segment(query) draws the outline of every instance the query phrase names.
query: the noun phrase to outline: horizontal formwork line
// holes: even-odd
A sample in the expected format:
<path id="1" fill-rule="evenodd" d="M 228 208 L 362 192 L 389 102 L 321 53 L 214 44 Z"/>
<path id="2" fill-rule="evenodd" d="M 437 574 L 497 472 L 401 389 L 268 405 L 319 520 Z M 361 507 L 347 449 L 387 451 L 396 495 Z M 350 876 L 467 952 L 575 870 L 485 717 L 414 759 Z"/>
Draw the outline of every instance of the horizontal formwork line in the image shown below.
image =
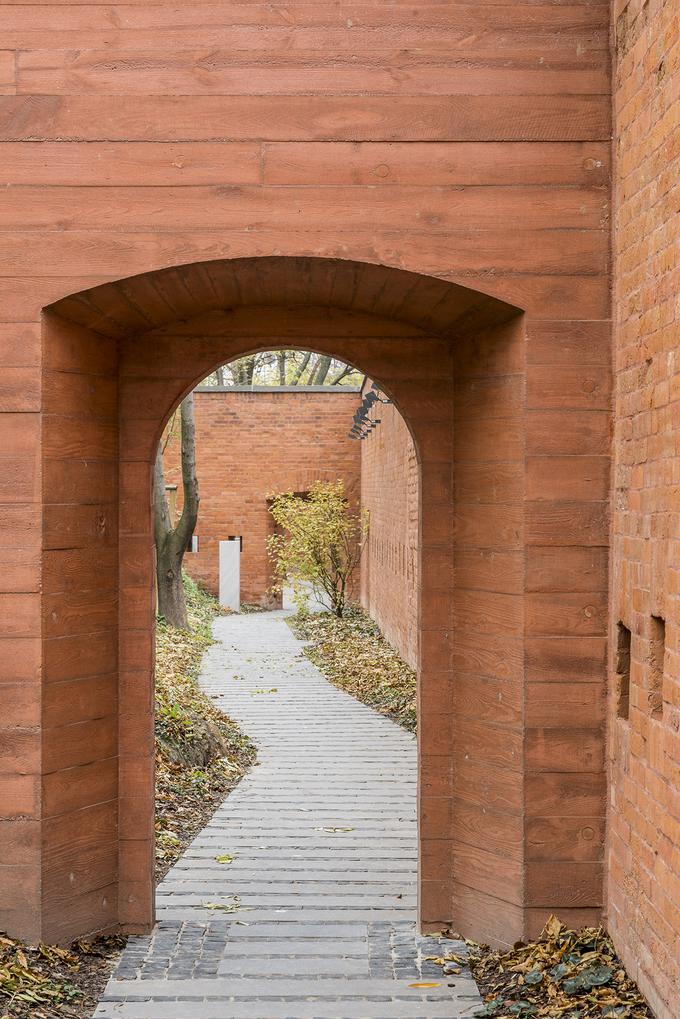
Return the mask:
<path id="1" fill-rule="evenodd" d="M 365 99 L 387 99 L 397 103 L 401 100 L 416 99 L 428 99 L 442 103 L 448 99 L 462 99 L 493 101 L 498 99 L 509 100 L 545 101 L 563 99 L 582 100 L 611 98 L 611 90 L 571 91 L 567 89 L 554 93 L 550 91 L 503 92 L 452 91 L 431 92 L 414 89 L 402 92 L 384 90 L 358 89 L 335 90 L 311 89 L 260 92 L 256 91 L 179 91 L 167 92 L 144 90 L 138 92 L 130 89 L 116 90 L 89 91 L 84 87 L 76 91 L 66 90 L 44 91 L 34 90 L 18 91 L 5 97 L 20 99 L 36 98 L 41 99 L 68 99 L 72 98 L 113 99 L 124 97 L 131 101 L 137 98 L 150 100 L 185 99 L 197 100 L 206 99 L 261 100 L 317 99 L 324 100 Z M 563 72 L 561 68 L 546 68 Z M 241 68 L 245 71 L 252 68 Z M 268 140 L 256 139 L 264 142 Z"/>
<path id="2" fill-rule="evenodd" d="M 383 181 L 372 183 L 367 182 L 325 183 L 321 180 L 315 181 L 278 183 L 273 181 L 208 183 L 176 181 L 150 184 L 143 181 L 124 183 L 116 181 L 66 183 L 47 179 L 39 183 L 6 180 L 11 167 L 5 167 L 0 163 L 0 168 L 4 181 L 3 190 L 18 190 L 38 189 L 43 193 L 46 188 L 53 190 L 75 189 L 105 192 L 112 189 L 153 191 L 161 189 L 192 190 L 212 189 L 256 192 L 317 190 L 325 192 L 348 190 L 352 192 L 409 189 L 430 194 L 434 192 L 460 192 L 465 190 L 494 191 L 499 189 L 512 191 L 529 189 L 538 192 L 552 192 L 556 190 L 608 192 L 608 184 L 604 182 L 511 182 L 499 181 L 486 183 L 482 180 L 471 183 L 442 183 Z M 67 146 L 86 144 L 104 144 L 137 145 L 143 142 L 38 142 L 34 144 L 60 144 Z M 182 144 L 198 145 L 205 144 L 215 145 L 248 144 L 224 142 L 192 143 L 157 142 L 151 144 L 176 146 Z M 249 391 L 237 387 L 211 387 L 198 390 L 202 392 Z M 26 145 L 34 143 L 0 140 L 0 161 L 3 154 L 3 145 Z M 514 144 L 509 142 L 467 143 L 449 143 L 452 144 Z M 358 388 L 347 388 L 346 392 L 359 392 Z M 584 145 L 583 141 L 563 144 Z M 334 144 L 330 143 L 302 143 L 298 144 Z M 356 143 L 361 145 L 387 143 Z M 319 387 L 322 392 L 331 387 Z"/>
<path id="3" fill-rule="evenodd" d="M 4 224 L 0 220 L 0 231 L 16 235 L 39 233 L 43 236 L 57 236 L 63 239 L 81 236 L 104 235 L 109 239 L 157 235 L 199 237 L 203 235 L 237 235 L 245 233 L 249 235 L 270 234 L 274 231 L 270 223 L 263 225 L 246 223 L 234 225 L 209 226 L 199 222 L 178 233 L 177 227 L 172 225 L 148 224 L 138 227 L 128 225 L 116 227 L 112 235 L 112 227 L 105 222 L 100 225 L 66 227 L 60 228 L 22 222 Z M 424 230 L 406 225 L 402 227 L 386 227 L 376 226 L 375 235 L 379 237 L 402 239 L 412 237 L 423 239 L 468 237 L 496 237 L 503 235 L 508 236 L 508 242 L 517 245 L 517 231 L 528 237 L 535 234 L 544 235 L 602 236 L 609 227 L 606 223 L 590 225 L 566 225 L 553 220 L 553 223 L 523 229 L 518 225 L 509 224 L 507 235 L 496 226 L 484 226 L 473 224 L 463 229 L 447 226 L 438 229 Z M 574 270 L 560 271 L 557 266 L 554 271 L 499 270 L 499 275 L 574 275 Z M 278 224 L 278 229 L 293 226 L 294 231 L 308 235 L 323 233 L 319 224 L 301 229 L 293 222 L 295 214 L 291 212 L 291 219 Z M 339 236 L 349 235 L 356 240 L 357 228 L 350 226 L 346 227 L 333 223 L 333 234 Z M 577 275 L 602 275 L 604 268 L 579 270 Z M 461 274 L 473 276 L 484 270 L 461 270 Z M 334 213 L 331 207 L 328 211 L 329 218 Z M 49 187 L 40 188 L 43 195 Z M 306 215 L 303 208 L 299 215 Z M 97 193 L 102 189 L 93 188 Z"/>
<path id="4" fill-rule="evenodd" d="M 240 92 L 220 92 L 211 89 L 198 92 L 172 92 L 172 98 L 200 100 L 205 99 L 316 99 L 390 99 L 398 103 L 402 99 L 437 99 L 443 102 L 449 99 L 487 99 L 502 102 L 506 99 L 610 99 L 612 93 L 603 89 L 595 92 L 574 92 L 570 90 L 525 92 L 466 92 L 456 90 L 436 92 L 411 90 L 404 92 L 382 90 L 308 89 L 261 92 L 256 90 Z M 130 103 L 139 98 L 147 99 L 166 98 L 168 93 L 131 90 L 90 92 L 83 87 L 75 91 L 65 90 L 37 93 L 30 89 L 18 89 L 12 96 L 27 98 L 40 94 L 41 98 L 62 99 L 79 98 L 83 96 L 96 96 L 109 99 L 125 99 Z M 243 67 L 244 72 L 253 68 Z M 558 73 L 562 69 L 554 68 Z"/>
<path id="5" fill-rule="evenodd" d="M 562 141 L 556 140 L 531 139 L 515 141 L 500 141 L 495 139 L 479 140 L 455 140 L 415 139 L 399 142 L 376 140 L 368 140 L 357 143 L 363 148 L 374 146 L 449 146 L 453 147 L 468 146 L 511 146 L 552 145 L 558 147 L 566 146 L 605 145 L 611 139 L 583 141 L 579 139 Z M 25 139 L 0 139 L 0 147 L 7 145 L 45 146 L 45 144 L 68 147 L 76 144 L 80 145 L 153 146 L 174 147 L 188 142 L 159 139 L 126 139 L 106 140 L 87 138 L 81 139 L 76 142 L 72 139 L 56 138 L 46 142 L 39 138 L 30 137 Z M 259 139 L 250 140 L 228 139 L 203 140 L 195 139 L 190 141 L 193 146 L 251 146 L 259 153 L 260 148 L 266 151 L 291 145 L 298 147 L 309 146 L 353 146 L 355 142 L 334 138 L 323 140 L 305 139 L 286 141 Z M 414 182 L 408 186 L 418 187 L 418 183 Z M 350 187 L 349 181 L 345 186 Z"/>
<path id="6" fill-rule="evenodd" d="M 396 103 L 394 96 L 295 96 L 237 97 L 227 107 L 220 96 L 183 97 L 163 95 L 125 96 L 135 102 L 121 103 L 119 95 L 56 95 L 35 93 L 30 96 L 0 96 L 0 110 L 10 111 L 10 121 L 1 133 L 9 140 L 94 139 L 102 141 L 134 140 L 153 131 L 158 141 L 294 141 L 299 140 L 394 141 L 409 140 L 417 131 L 417 140 L 521 141 L 527 139 L 552 141 L 607 141 L 610 137 L 610 111 L 605 97 L 598 94 L 579 96 L 482 96 L 476 95 L 437 97 L 402 95 Z M 106 124 L 106 133 L 95 134 Z"/>

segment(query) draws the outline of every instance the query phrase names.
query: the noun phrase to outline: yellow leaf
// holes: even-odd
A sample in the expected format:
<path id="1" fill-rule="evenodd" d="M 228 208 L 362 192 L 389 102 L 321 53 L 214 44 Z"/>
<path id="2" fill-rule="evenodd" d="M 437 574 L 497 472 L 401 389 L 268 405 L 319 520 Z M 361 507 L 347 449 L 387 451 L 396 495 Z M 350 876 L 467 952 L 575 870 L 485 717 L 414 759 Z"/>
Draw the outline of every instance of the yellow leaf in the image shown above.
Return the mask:
<path id="1" fill-rule="evenodd" d="M 562 928 L 562 925 L 558 918 L 554 915 L 551 915 L 546 923 L 542 936 L 552 940 L 559 936 Z"/>

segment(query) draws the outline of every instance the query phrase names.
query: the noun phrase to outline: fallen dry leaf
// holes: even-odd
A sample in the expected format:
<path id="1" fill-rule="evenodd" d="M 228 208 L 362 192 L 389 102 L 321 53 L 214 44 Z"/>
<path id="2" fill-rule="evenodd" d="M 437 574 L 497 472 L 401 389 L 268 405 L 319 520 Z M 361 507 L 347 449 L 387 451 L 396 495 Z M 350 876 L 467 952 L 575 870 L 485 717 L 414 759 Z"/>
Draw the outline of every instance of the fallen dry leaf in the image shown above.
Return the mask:
<path id="1" fill-rule="evenodd" d="M 584 928 L 575 932 L 562 924 L 557 917 L 551 916 L 539 938 L 531 942 L 517 942 L 511 950 L 504 952 L 468 941 L 470 967 L 484 997 L 484 1005 L 471 1015 L 476 1019 L 653 1019 L 653 1014 L 635 984 L 626 973 L 604 928 Z M 460 963 L 467 961 L 451 953 L 448 958 Z M 449 961 L 436 959 L 441 964 Z"/>
<path id="2" fill-rule="evenodd" d="M 311 642 L 303 652 L 332 683 L 378 711 L 389 716 L 409 731 L 415 732 L 417 722 L 416 699 L 416 673 L 405 664 L 396 651 L 383 637 L 378 627 L 362 609 L 352 606 L 346 609 L 343 617 L 339 619 L 330 613 L 323 613 L 289 617 L 288 621 L 296 636 Z"/>

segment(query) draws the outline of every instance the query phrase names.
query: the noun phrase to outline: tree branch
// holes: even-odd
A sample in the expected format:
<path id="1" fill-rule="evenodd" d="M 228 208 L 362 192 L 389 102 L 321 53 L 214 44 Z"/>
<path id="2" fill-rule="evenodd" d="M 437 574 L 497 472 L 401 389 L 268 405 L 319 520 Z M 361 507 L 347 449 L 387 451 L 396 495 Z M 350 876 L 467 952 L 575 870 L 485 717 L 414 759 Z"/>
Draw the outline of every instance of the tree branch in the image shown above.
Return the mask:
<path id="1" fill-rule="evenodd" d="M 296 369 L 291 382 L 292 385 L 297 386 L 300 382 L 301 378 L 309 363 L 311 356 L 311 352 L 306 351 Z"/>

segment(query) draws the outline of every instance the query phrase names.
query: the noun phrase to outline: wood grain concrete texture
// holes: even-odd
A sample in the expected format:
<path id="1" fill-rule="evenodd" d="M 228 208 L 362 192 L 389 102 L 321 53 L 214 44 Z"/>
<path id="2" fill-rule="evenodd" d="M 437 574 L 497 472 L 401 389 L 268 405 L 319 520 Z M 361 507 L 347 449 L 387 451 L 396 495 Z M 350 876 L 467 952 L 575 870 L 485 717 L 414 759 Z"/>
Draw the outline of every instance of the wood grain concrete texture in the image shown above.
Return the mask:
<path id="1" fill-rule="evenodd" d="M 5 713 L 0 743 L 3 927 L 32 936 L 68 936 L 118 922 L 147 925 L 151 914 L 151 570 L 149 458 L 165 415 L 208 366 L 266 341 L 241 319 L 239 341 L 225 331 L 236 305 L 309 304 L 349 307 L 348 280 L 322 287 L 303 261 L 288 261 L 283 279 L 239 265 L 240 298 L 228 272 L 162 273 L 176 266 L 243 258 L 336 259 L 411 270 L 453 285 L 459 336 L 472 325 L 481 332 L 494 297 L 526 312 L 521 339 L 483 341 L 484 354 L 456 350 L 486 378 L 516 374 L 512 411 L 489 419 L 477 455 L 471 433 L 468 458 L 481 460 L 480 483 L 493 493 L 496 470 L 510 487 L 513 464 L 522 475 L 501 548 L 527 548 L 527 582 L 515 595 L 482 581 L 458 654 L 473 674 L 505 673 L 509 646 L 517 684 L 562 682 L 572 698 L 584 678 L 603 679 L 606 509 L 598 458 L 607 455 L 609 353 L 608 202 L 610 113 L 607 3 L 300 3 L 152 4 L 144 0 L 127 4 L 5 4 L 1 12 L 0 155 L 4 187 L 0 201 L 0 335 L 3 355 L 2 442 L 3 686 L 26 691 L 24 713 Z M 421 421 L 421 477 L 430 505 L 421 510 L 421 542 L 434 578 L 420 595 L 422 693 L 450 705 L 452 599 L 432 593 L 450 591 L 451 453 L 433 422 L 444 423 L 441 390 L 450 385 L 453 324 L 423 296 L 384 299 L 365 271 L 353 311 L 371 311 L 442 336 L 449 360 L 422 358 L 422 339 L 402 335 L 395 372 L 388 338 L 368 337 L 328 317 L 316 349 L 360 346 L 366 370 L 399 388 L 400 409 Z M 496 757 L 492 794 L 526 817 L 516 838 L 532 847 L 532 886 L 543 890 L 555 858 L 576 857 L 558 901 L 529 901 L 520 856 L 511 875 L 514 923 L 538 923 L 548 907 L 566 906 L 574 919 L 599 910 L 591 848 L 564 817 L 602 817 L 604 789 L 598 754 L 562 716 L 524 736 L 523 692 L 513 753 L 530 762 L 531 778 Z M 42 745 L 48 655 L 61 682 L 115 676 L 119 703 L 119 799 L 107 735 L 93 761 L 94 723 L 107 730 L 111 700 L 83 702 L 79 749 L 61 761 Z M 88 591 L 85 548 L 115 549 L 112 497 L 120 500 L 119 659 L 111 627 L 114 590 L 58 620 L 41 589 L 49 505 L 56 548 L 84 553 L 68 577 L 75 591 Z M 60 405 L 74 432 L 50 478 L 41 440 L 53 349 L 65 351 L 59 374 L 120 379 L 118 430 L 104 396 L 92 403 L 91 378 Z M 484 917 L 474 904 L 482 887 L 493 915 L 503 917 L 493 851 L 479 852 L 478 805 L 457 852 L 464 915 Z M 423 856 L 423 897 L 440 917 L 452 911 L 450 815 L 436 807 Z M 119 901 L 105 848 L 87 849 L 82 867 L 56 878 L 46 901 L 44 878 L 62 846 L 102 827 L 102 847 L 117 835 L 125 847 L 118 866 Z M 424 712 L 422 760 L 451 758 L 451 711 Z M 502 511 L 472 499 L 464 528 L 473 549 L 488 548 L 476 525 Z M 506 722 L 482 718 L 468 730 L 479 757 Z M 181 341 L 153 330 L 203 313 L 207 318 Z M 62 302 L 41 330 L 41 309 L 102 284 L 84 302 Z M 117 444 L 122 460 L 115 494 L 107 470 Z M 161 271 L 137 286 L 106 287 L 117 280 Z M 449 801 L 451 772 L 445 768 L 444 786 L 432 786 L 431 795 Z M 582 590 L 582 563 L 592 556 L 588 592 Z M 423 396 L 422 381 L 441 386 L 436 399 Z M 71 497 L 58 491 L 69 471 L 75 487 Z M 505 347 L 520 359 L 499 370 Z M 499 790 L 516 773 L 522 789 Z M 474 932 L 497 937 L 484 918 Z M 456 284 L 477 294 L 466 302 Z"/>
<path id="2" fill-rule="evenodd" d="M 197 390 L 194 396 L 197 462 L 200 491 L 200 506 L 196 533 L 200 547 L 184 559 L 187 572 L 215 596 L 219 593 L 218 542 L 234 534 L 244 538 L 240 560 L 241 598 L 244 602 L 280 608 L 282 599 L 271 591 L 275 580 L 267 549 L 267 539 L 274 534 L 274 522 L 268 508 L 268 499 L 277 492 L 306 492 L 315 481 L 343 482 L 345 492 L 355 505 L 359 495 L 360 444 L 347 438 L 353 415 L 359 406 L 359 396 L 354 388 L 314 392 L 301 387 L 296 391 L 223 391 Z M 170 439 L 164 454 L 166 483 L 178 484 L 178 511 L 182 504 L 179 433 Z"/>
<path id="3" fill-rule="evenodd" d="M 415 737 L 330 684 L 302 654 L 304 643 L 294 638 L 281 611 L 217 618 L 212 629 L 218 642 L 205 655 L 199 681 L 205 692 L 255 739 L 258 761 L 156 889 L 158 925 L 150 937 L 132 939 L 103 995 L 95 1016 L 128 1019 L 246 1016 L 258 1019 L 291 1016 L 396 1017 L 468 1016 L 482 1001 L 468 969 L 445 978 L 430 957 L 467 949 L 461 943 L 417 936 L 417 753 Z"/>

